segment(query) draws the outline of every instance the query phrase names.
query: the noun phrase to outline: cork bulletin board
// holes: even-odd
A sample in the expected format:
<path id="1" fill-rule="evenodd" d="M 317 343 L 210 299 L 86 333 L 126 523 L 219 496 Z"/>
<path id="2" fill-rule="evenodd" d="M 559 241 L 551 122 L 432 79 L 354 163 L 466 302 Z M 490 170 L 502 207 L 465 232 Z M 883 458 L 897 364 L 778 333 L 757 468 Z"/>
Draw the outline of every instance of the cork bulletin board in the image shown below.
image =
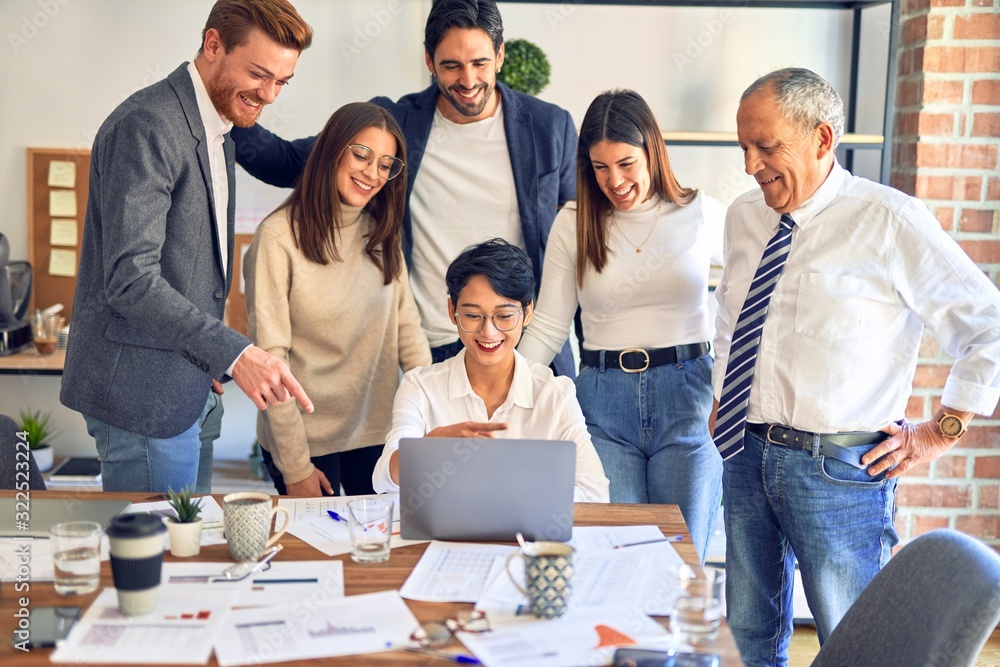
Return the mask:
<path id="1" fill-rule="evenodd" d="M 57 303 L 65 305 L 63 315 L 68 322 L 71 315 L 81 246 L 89 182 L 90 151 L 59 148 L 27 148 L 27 223 L 28 259 L 32 266 L 33 278 L 31 313 L 36 308 L 46 308 Z"/>
<path id="2" fill-rule="evenodd" d="M 89 184 L 90 151 L 52 148 L 27 148 L 28 232 L 28 258 L 33 270 L 33 280 L 31 312 L 36 308 L 46 308 L 57 303 L 64 304 L 63 316 L 69 323 L 74 298 Z M 243 334 L 247 334 L 247 313 L 242 286 L 242 255 L 253 239 L 254 234 L 237 234 L 234 240 L 234 261 L 232 289 L 227 300 L 225 319 L 227 325 Z"/>

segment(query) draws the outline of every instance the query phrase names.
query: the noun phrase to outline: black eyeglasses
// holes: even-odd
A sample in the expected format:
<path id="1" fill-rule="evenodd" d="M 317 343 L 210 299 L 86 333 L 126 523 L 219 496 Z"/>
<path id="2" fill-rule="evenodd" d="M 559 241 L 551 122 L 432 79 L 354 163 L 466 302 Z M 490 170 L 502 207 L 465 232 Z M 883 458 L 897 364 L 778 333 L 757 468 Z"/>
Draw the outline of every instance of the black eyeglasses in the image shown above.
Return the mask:
<path id="1" fill-rule="evenodd" d="M 524 308 L 520 309 L 504 311 L 486 315 L 481 313 L 461 312 L 456 312 L 456 318 L 463 331 L 470 333 L 477 333 L 482 330 L 487 320 L 491 321 L 497 330 L 505 332 L 515 329 L 518 325 Z"/>
<path id="2" fill-rule="evenodd" d="M 353 144 L 347 146 L 351 160 L 352 167 L 359 170 L 367 169 L 373 162 L 377 161 L 379 178 L 388 181 L 399 175 L 405 163 L 397 157 L 387 155 L 376 158 L 373 151 L 369 147 L 359 144 Z"/>

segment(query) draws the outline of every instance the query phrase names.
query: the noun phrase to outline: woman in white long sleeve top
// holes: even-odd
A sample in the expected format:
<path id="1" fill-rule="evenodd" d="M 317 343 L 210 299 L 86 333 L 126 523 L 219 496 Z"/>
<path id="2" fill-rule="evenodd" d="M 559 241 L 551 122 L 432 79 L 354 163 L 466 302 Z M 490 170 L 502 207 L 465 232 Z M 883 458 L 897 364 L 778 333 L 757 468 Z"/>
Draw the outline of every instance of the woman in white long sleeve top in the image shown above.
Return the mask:
<path id="1" fill-rule="evenodd" d="M 595 98 L 582 122 L 578 153 L 578 200 L 567 204 L 557 217 L 548 240 L 538 310 L 518 349 L 528 359 L 547 364 L 566 340 L 578 303 L 583 323 L 582 369 L 575 386 L 592 438 L 610 482 L 612 502 L 679 504 L 695 544 L 703 558 L 720 503 L 722 463 L 707 429 L 712 403 L 708 277 L 711 261 L 720 263 L 725 210 L 718 201 L 676 183 L 654 115 L 641 97 L 633 91 L 609 91 Z"/>
<path id="2" fill-rule="evenodd" d="M 457 356 L 427 368 L 417 368 L 404 375 L 393 406 L 392 427 L 373 475 L 373 486 L 377 492 L 398 492 L 398 448 L 401 437 L 483 437 L 574 441 L 577 446 L 575 489 L 575 501 L 608 502 L 608 481 L 592 443 L 570 379 L 554 376 L 547 367 L 527 360 L 514 350 L 532 316 L 535 285 L 530 260 L 521 249 L 499 238 L 467 248 L 450 265 L 445 278 L 449 292 L 448 310 L 464 348 Z"/>

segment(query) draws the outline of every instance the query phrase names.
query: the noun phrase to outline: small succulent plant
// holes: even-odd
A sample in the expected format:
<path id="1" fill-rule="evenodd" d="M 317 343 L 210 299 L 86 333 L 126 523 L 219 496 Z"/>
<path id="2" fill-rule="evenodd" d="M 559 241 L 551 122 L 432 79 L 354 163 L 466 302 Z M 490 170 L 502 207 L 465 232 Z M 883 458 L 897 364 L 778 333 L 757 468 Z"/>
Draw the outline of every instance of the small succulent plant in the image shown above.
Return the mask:
<path id="1" fill-rule="evenodd" d="M 196 501 L 191 498 L 193 487 L 189 487 L 176 492 L 168 488 L 168 494 L 170 503 L 177 515 L 175 521 L 178 523 L 192 523 L 199 520 L 199 516 L 202 510 L 201 505 L 204 499 L 199 497 Z"/>

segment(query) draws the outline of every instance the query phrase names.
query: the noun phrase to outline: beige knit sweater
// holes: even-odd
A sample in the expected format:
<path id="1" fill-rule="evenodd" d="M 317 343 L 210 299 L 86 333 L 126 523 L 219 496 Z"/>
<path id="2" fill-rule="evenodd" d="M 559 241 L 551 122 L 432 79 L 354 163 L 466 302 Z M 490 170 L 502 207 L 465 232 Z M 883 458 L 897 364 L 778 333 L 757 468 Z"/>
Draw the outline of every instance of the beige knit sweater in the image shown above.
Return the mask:
<path id="1" fill-rule="evenodd" d="M 287 484 L 299 482 L 313 473 L 312 457 L 383 443 L 390 426 L 393 400 L 402 370 L 431 365 L 430 351 L 408 283 L 405 266 L 399 278 L 384 286 L 382 273 L 364 251 L 365 237 L 375 222 L 358 208 L 343 206 L 344 220 L 353 220 L 339 231 L 335 241 L 342 261 L 321 265 L 308 260 L 296 247 L 285 209 L 275 212 L 261 223 L 243 262 L 250 336 L 256 345 L 286 362 L 315 405 L 313 414 L 305 414 L 293 399 L 258 414 L 257 434 L 261 445 L 271 453 Z"/>

